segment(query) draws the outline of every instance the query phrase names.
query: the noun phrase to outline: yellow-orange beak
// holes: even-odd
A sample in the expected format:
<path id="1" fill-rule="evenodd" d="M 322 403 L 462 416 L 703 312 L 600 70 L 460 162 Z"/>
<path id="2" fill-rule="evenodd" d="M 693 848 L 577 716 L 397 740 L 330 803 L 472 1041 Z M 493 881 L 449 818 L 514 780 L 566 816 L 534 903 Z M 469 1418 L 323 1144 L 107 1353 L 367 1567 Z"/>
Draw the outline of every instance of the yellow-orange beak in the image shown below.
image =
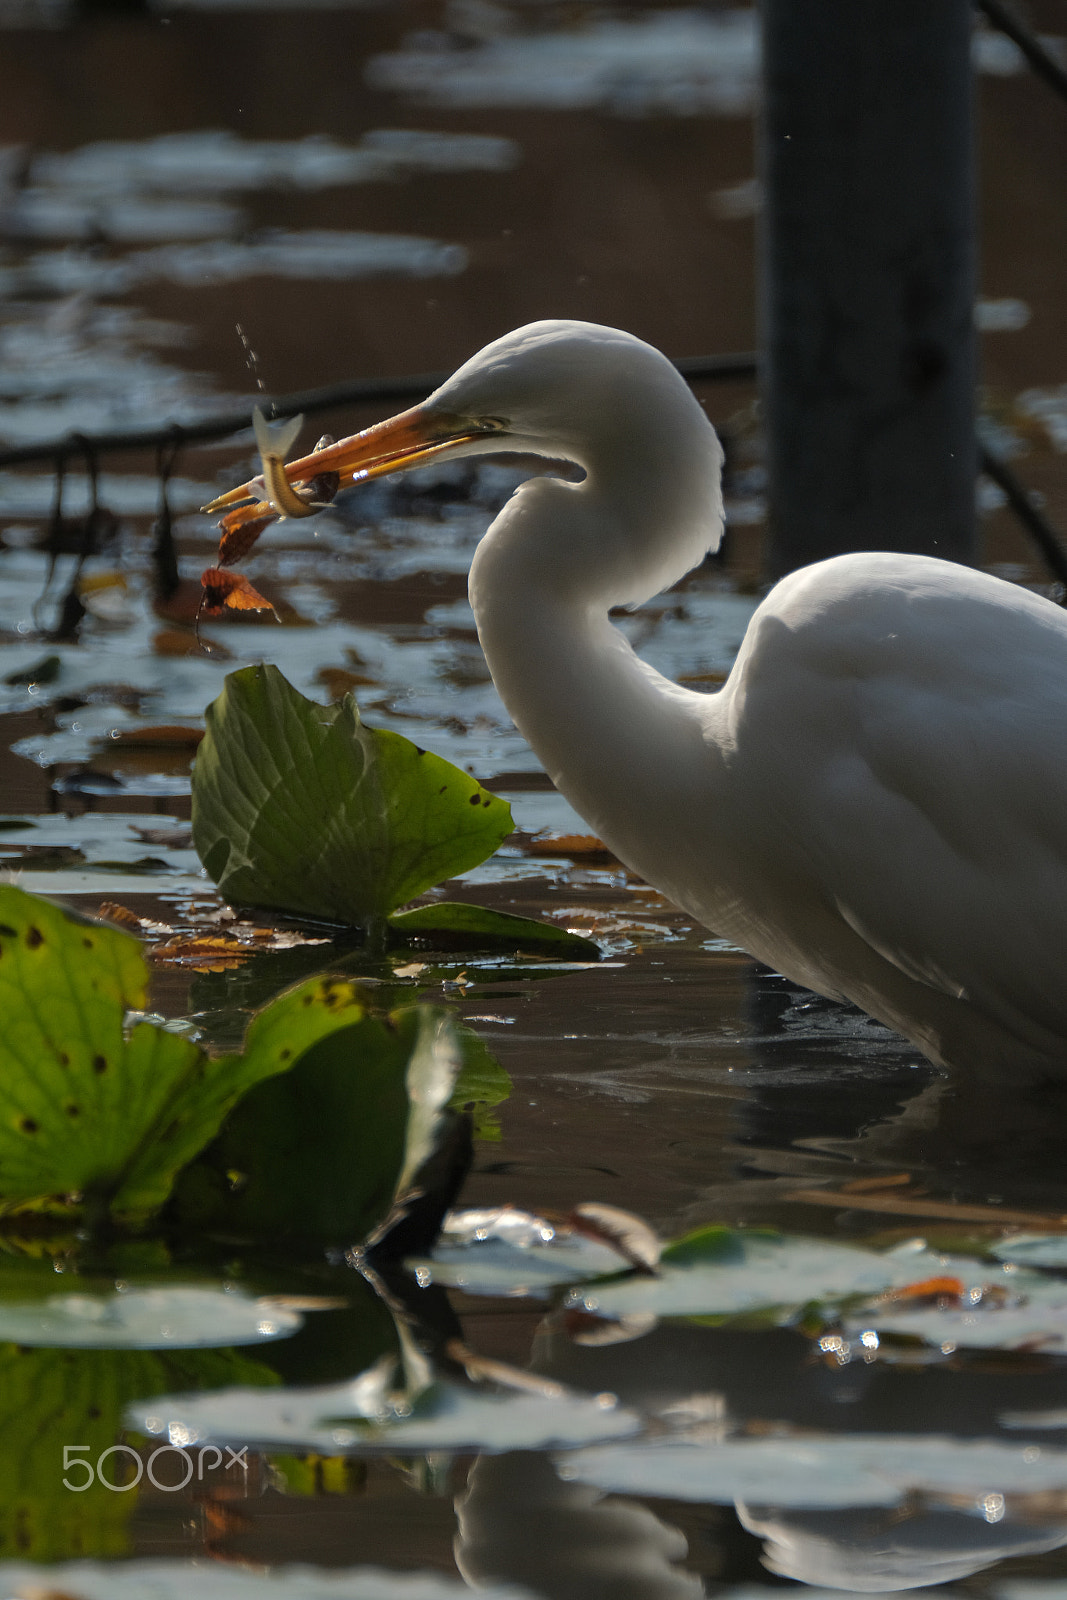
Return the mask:
<path id="1" fill-rule="evenodd" d="M 323 473 L 339 473 L 343 481 L 364 481 L 422 463 L 436 455 L 496 430 L 462 418 L 416 406 L 386 421 L 285 465 L 285 475 L 290 483 L 303 483 Z M 258 497 L 264 492 L 261 478 L 224 493 L 201 509 L 210 514 Z"/>

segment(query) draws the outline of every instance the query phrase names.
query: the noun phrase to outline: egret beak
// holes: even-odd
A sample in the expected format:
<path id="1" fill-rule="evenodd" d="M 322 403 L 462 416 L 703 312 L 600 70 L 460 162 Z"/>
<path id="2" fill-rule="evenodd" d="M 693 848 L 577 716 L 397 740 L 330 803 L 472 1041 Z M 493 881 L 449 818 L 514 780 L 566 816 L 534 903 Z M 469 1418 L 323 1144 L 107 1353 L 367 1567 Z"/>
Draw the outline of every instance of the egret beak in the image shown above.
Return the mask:
<path id="1" fill-rule="evenodd" d="M 498 424 L 485 423 L 417 406 L 368 429 L 284 465 L 284 476 L 289 484 L 305 482 L 323 473 L 338 473 L 342 481 L 361 482 L 411 467 L 467 442 L 498 431 Z M 257 479 L 224 493 L 201 509 L 209 514 L 258 498 L 263 490 L 263 479 Z"/>

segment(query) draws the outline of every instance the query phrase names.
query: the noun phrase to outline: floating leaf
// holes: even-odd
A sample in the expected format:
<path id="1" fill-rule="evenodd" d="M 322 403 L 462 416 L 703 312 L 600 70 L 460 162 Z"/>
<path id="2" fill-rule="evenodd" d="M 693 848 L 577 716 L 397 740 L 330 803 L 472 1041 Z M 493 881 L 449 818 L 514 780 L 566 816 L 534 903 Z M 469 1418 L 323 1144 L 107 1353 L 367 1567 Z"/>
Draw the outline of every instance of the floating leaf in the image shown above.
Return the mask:
<path id="1" fill-rule="evenodd" d="M 230 970 L 245 963 L 254 955 L 254 947 L 227 936 L 213 935 L 198 935 L 190 938 L 175 937 L 153 948 L 150 953 L 152 960 L 158 964 L 190 967 L 197 972 L 213 972 Z"/>
<path id="2" fill-rule="evenodd" d="M 0 1339 L 33 1348 L 155 1349 L 202 1348 L 256 1344 L 293 1335 L 304 1323 L 299 1312 L 264 1303 L 235 1288 L 181 1285 L 173 1287 L 128 1289 L 121 1292 L 52 1294 L 31 1302 L 0 1300 Z"/>
<path id="3" fill-rule="evenodd" d="M 214 1442 L 238 1441 L 259 1447 L 272 1446 L 331 1454 L 387 1451 L 393 1454 L 446 1450 L 502 1451 L 579 1445 L 588 1441 L 629 1437 L 640 1429 L 638 1416 L 618 1406 L 613 1395 L 586 1396 L 559 1387 L 557 1394 L 487 1394 L 442 1381 L 413 1397 L 409 1393 L 390 1394 L 391 1360 L 344 1383 L 272 1391 L 236 1388 L 207 1395 L 177 1395 L 153 1401 L 150 1407 L 132 1406 L 127 1414 L 128 1426 L 155 1434 L 181 1429 L 179 1435 Z"/>
<path id="4" fill-rule="evenodd" d="M 57 654 L 50 654 L 23 668 L 16 669 L 4 676 L 3 683 L 12 686 L 27 686 L 31 684 L 46 684 L 56 681 L 62 669 L 62 658 Z"/>
<path id="5" fill-rule="evenodd" d="M 957 1263 L 953 1264 L 966 1274 L 956 1295 L 929 1296 L 916 1302 L 905 1290 L 888 1293 L 869 1305 L 850 1311 L 841 1324 L 844 1338 L 854 1341 L 871 1329 L 879 1334 L 921 1339 L 947 1353 L 958 1348 L 1014 1349 L 1062 1353 L 1067 1347 L 1067 1282 L 1040 1274 L 987 1263 Z M 891 1360 L 896 1352 L 891 1344 L 882 1343 L 880 1355 Z"/>
<path id="6" fill-rule="evenodd" d="M 193 836 L 200 858 L 225 897 L 237 903 L 266 906 L 354 925 L 373 923 L 444 878 L 465 870 L 485 859 L 511 831 L 510 809 L 460 770 L 395 733 L 364 728 L 352 697 L 326 708 L 305 698 L 273 667 L 265 664 L 230 674 L 222 694 L 207 710 L 207 731 L 193 775 Z"/>
<path id="7" fill-rule="evenodd" d="M 247 1235 L 327 1240 L 341 1244 L 358 1242 L 385 1218 L 436 1146 L 441 1115 L 454 1091 L 463 1056 L 449 1014 L 427 1007 L 412 1007 L 382 1020 L 364 1013 L 302 1053 L 291 1069 L 257 1085 L 230 1114 L 217 1139 L 181 1180 L 175 1199 L 176 1214 L 188 1225 L 221 1226 Z M 277 1038 L 286 1037 L 288 1014 L 316 984 L 310 984 L 277 1001 L 250 1026 L 248 1050 L 257 1048 L 256 1027 L 270 1021 Z"/>
<path id="8" fill-rule="evenodd" d="M 546 1296 L 554 1286 L 627 1270 L 630 1263 L 603 1238 L 595 1239 L 516 1208 L 504 1206 L 451 1213 L 431 1254 L 408 1263 L 420 1271 L 420 1279 L 463 1288 L 468 1294 Z"/>
<path id="9" fill-rule="evenodd" d="M 480 1036 L 471 1029 L 457 1025 L 456 1032 L 460 1054 L 461 1065 L 448 1103 L 453 1109 L 468 1112 L 473 1120 L 473 1132 L 476 1139 L 495 1140 L 500 1138 L 500 1129 L 490 1112 L 509 1097 L 512 1086 L 510 1077 L 492 1054 Z"/>
<path id="10" fill-rule="evenodd" d="M 660 1257 L 663 1265 L 686 1266 L 744 1260 L 745 1238 L 750 1235 L 723 1225 L 707 1225 L 679 1238 L 665 1247 Z M 781 1237 L 769 1231 L 764 1235 L 771 1240 Z"/>
<path id="11" fill-rule="evenodd" d="M 785 1321 L 804 1305 L 819 1301 L 835 1302 L 851 1296 L 874 1295 L 945 1270 L 944 1258 L 922 1249 L 877 1252 L 815 1239 L 791 1238 L 763 1231 L 713 1229 L 702 1230 L 664 1250 L 657 1278 L 635 1277 L 573 1291 L 568 1303 L 578 1309 L 609 1317 L 645 1311 L 662 1316 L 728 1316 L 773 1310 Z"/>
<path id="12" fill-rule="evenodd" d="M 124 1016 L 145 1006 L 147 969 L 138 941 L 119 929 L 81 921 L 11 885 L 0 885 L 0 1085 L 0 1201 L 9 1209 L 30 1204 L 65 1205 L 64 1197 L 83 1194 L 90 1209 L 106 1204 L 116 1216 L 148 1215 L 166 1200 L 177 1172 L 203 1148 L 241 1095 L 265 1078 L 284 1072 L 322 1039 L 365 1019 L 361 993 L 354 985 L 321 976 L 282 996 L 250 1023 L 243 1054 L 209 1058 L 191 1041 L 143 1021 L 124 1034 Z M 406 1106 L 394 1137 L 402 1143 Z M 349 1060 L 349 1074 L 358 1090 L 359 1073 Z"/>
<path id="13" fill-rule="evenodd" d="M 757 1315 L 778 1324 L 796 1321 L 801 1311 L 812 1310 L 817 1321 L 833 1319 L 843 1331 L 834 1344 L 833 1357 L 841 1365 L 854 1354 L 894 1359 L 903 1348 L 876 1336 L 897 1335 L 948 1351 L 958 1348 L 1029 1349 L 1056 1352 L 1067 1349 L 1067 1282 L 1009 1264 L 937 1254 L 917 1241 L 883 1252 L 760 1231 L 710 1227 L 687 1236 L 664 1249 L 657 1278 L 628 1278 L 572 1290 L 566 1303 L 573 1309 L 613 1319 L 641 1314 L 719 1319 Z"/>
<path id="14" fill-rule="evenodd" d="M 433 944 L 459 944 L 466 949 L 502 947 L 579 960 L 599 960 L 600 948 L 594 941 L 552 923 L 496 911 L 462 902 L 441 901 L 393 914 L 389 920 L 390 929 L 407 939 L 418 938 Z"/>
<path id="15" fill-rule="evenodd" d="M 59 871 L 86 862 L 85 854 L 79 847 L 57 844 L 25 847 L 8 857 L 5 864 L 9 866 L 16 866 L 20 872 L 33 871 Z"/>
<path id="16" fill-rule="evenodd" d="M 107 1564 L 83 1561 L 44 1568 L 26 1563 L 0 1562 L 0 1582 L 6 1594 L 68 1600 L 188 1600 L 191 1594 L 199 1600 L 469 1600 L 470 1588 L 451 1578 L 428 1573 L 392 1573 L 376 1568 L 336 1569 L 324 1574 L 306 1566 L 272 1566 L 270 1570 L 243 1571 L 220 1565 L 218 1561 L 179 1561 L 167 1558 Z M 514 1586 L 478 1585 L 479 1600 L 522 1600 Z"/>
<path id="17" fill-rule="evenodd" d="M 690 1501 L 728 1503 L 736 1499 L 759 1505 L 816 1509 L 898 1505 L 916 1491 L 964 1495 L 977 1504 L 993 1484 L 1000 1494 L 1036 1494 L 1067 1490 L 1067 1451 L 982 1439 L 964 1439 L 918 1434 L 806 1434 L 799 1436 L 778 1433 L 765 1438 L 729 1438 L 711 1443 L 687 1440 L 592 1446 L 568 1456 L 562 1466 L 568 1477 L 612 1493 L 645 1495 Z"/>
<path id="18" fill-rule="evenodd" d="M 1015 1234 L 993 1246 L 991 1252 L 997 1259 L 1035 1268 L 1067 1270 L 1067 1234 Z"/>

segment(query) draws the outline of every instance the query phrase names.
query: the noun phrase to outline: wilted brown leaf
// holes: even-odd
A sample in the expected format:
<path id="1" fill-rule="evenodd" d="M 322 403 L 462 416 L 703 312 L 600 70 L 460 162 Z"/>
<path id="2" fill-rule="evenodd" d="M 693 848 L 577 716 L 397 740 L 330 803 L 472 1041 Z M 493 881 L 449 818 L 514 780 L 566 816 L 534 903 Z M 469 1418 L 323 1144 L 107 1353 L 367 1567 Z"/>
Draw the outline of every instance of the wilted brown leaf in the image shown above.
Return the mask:
<path id="1" fill-rule="evenodd" d="M 221 518 L 219 523 L 220 533 L 217 564 L 220 568 L 231 565 L 241 559 L 254 545 L 264 529 L 277 519 L 277 515 L 267 502 L 258 502 L 251 505 L 240 507 Z"/>
<path id="2" fill-rule="evenodd" d="M 202 935 L 191 937 L 176 937 L 148 951 L 151 960 L 162 965 L 188 967 L 200 972 L 218 972 L 231 970 L 249 959 L 254 953 L 253 948 L 228 937 L 214 935 Z"/>
<path id="3" fill-rule="evenodd" d="M 526 847 L 530 853 L 538 855 L 555 856 L 563 855 L 589 862 L 612 861 L 616 859 L 600 839 L 591 835 L 564 834 L 546 830 L 528 839 Z"/>
<path id="4" fill-rule="evenodd" d="M 219 616 L 226 610 L 275 611 L 274 606 L 257 591 L 243 574 L 223 570 L 217 567 L 208 569 L 202 574 L 201 581 L 204 592 L 203 605 L 204 615 Z"/>

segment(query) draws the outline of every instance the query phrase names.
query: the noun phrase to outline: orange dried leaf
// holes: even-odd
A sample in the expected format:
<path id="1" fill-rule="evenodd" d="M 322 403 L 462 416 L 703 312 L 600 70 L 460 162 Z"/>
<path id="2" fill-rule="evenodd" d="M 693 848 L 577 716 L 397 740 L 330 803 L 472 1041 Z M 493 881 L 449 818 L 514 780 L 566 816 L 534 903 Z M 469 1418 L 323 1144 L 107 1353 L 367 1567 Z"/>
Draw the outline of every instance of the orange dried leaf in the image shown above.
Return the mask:
<path id="1" fill-rule="evenodd" d="M 274 611 L 273 605 L 260 594 L 243 574 L 223 570 L 217 567 L 207 569 L 202 575 L 201 581 L 204 592 L 204 612 L 208 615 L 219 616 L 226 610 Z"/>
<path id="2" fill-rule="evenodd" d="M 879 1297 L 875 1303 L 882 1305 L 903 1304 L 924 1300 L 952 1299 L 959 1300 L 965 1292 L 965 1285 L 959 1277 L 945 1275 L 933 1277 L 911 1284 L 892 1289 Z"/>
<path id="3" fill-rule="evenodd" d="M 136 930 L 141 931 L 145 924 L 143 919 L 127 907 L 117 902 L 106 901 L 101 903 L 96 912 L 98 918 Z"/>
<path id="4" fill-rule="evenodd" d="M 152 960 L 163 965 L 189 966 L 198 971 L 206 972 L 230 970 L 248 960 L 254 952 L 231 938 L 221 936 L 203 935 L 198 937 L 172 939 L 148 952 Z"/>
<path id="5" fill-rule="evenodd" d="M 265 528 L 276 519 L 276 514 L 267 502 L 258 502 L 239 508 L 219 520 L 220 534 L 217 562 L 219 567 L 231 565 L 242 558 L 253 546 Z"/>
<path id="6" fill-rule="evenodd" d="M 531 838 L 528 843 L 529 852 L 540 855 L 553 856 L 563 855 L 578 858 L 598 858 L 615 859 L 600 838 L 590 835 L 564 834 L 546 831 Z"/>

